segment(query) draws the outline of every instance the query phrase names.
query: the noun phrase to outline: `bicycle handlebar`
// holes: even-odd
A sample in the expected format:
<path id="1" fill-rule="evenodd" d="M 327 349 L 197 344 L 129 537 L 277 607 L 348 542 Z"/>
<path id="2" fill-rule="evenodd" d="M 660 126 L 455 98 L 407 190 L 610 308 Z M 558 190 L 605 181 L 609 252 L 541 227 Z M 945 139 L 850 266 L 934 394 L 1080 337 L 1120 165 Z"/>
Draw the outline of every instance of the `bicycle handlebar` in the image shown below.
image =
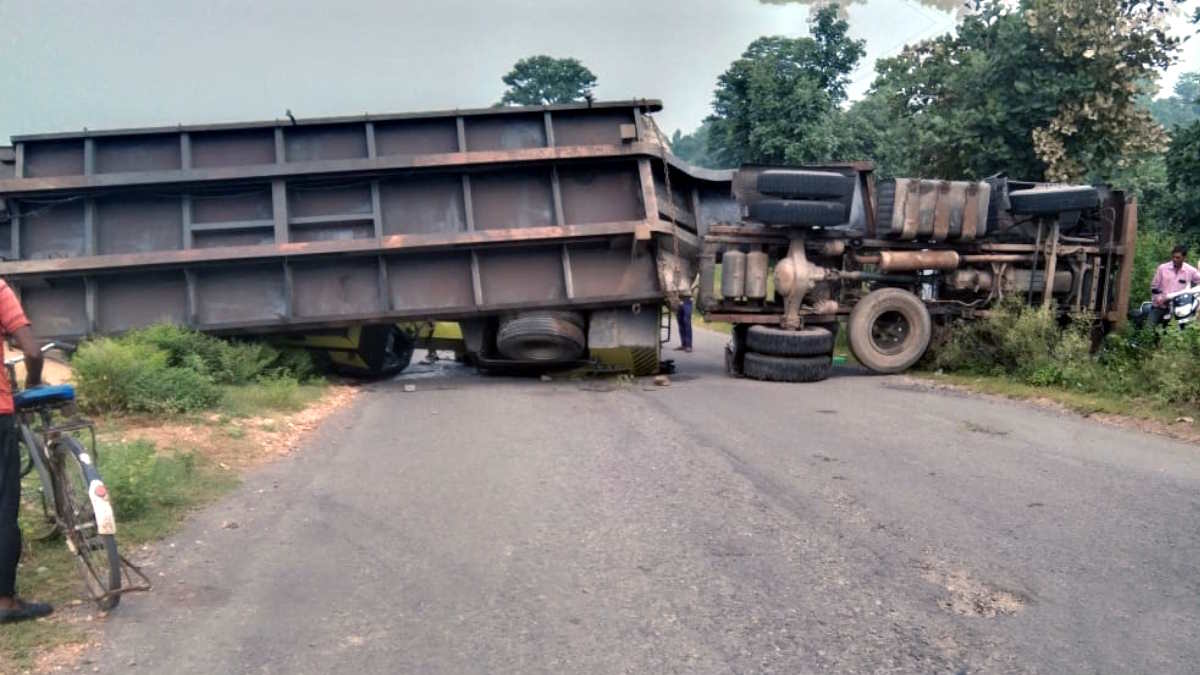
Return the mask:
<path id="1" fill-rule="evenodd" d="M 61 349 L 68 352 L 74 351 L 75 345 L 55 341 L 51 341 L 40 347 L 39 352 L 43 354 L 54 349 Z M 13 366 L 24 361 L 25 358 L 24 355 L 5 360 L 5 366 Z"/>

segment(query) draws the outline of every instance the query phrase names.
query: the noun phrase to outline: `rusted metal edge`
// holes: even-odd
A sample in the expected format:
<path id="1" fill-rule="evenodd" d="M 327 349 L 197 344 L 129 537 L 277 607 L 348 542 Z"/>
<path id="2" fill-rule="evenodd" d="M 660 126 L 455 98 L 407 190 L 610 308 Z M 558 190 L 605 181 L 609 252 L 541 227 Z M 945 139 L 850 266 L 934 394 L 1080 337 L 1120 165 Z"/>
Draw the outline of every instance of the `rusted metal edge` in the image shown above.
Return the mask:
<path id="1" fill-rule="evenodd" d="M 589 103 L 459 109 L 451 109 L 423 112 L 368 114 L 345 116 L 298 118 L 294 124 L 288 119 L 263 120 L 246 122 L 164 126 L 47 133 L 23 134 L 10 137 L 13 142 L 74 139 L 93 137 L 161 134 L 187 132 L 220 131 L 299 126 L 316 126 L 370 121 L 375 122 L 435 119 L 465 116 L 498 116 L 526 114 L 530 113 L 604 109 L 640 109 L 655 113 L 663 108 L 661 100 L 653 99 L 632 99 L 623 101 L 609 101 Z"/>
<path id="2" fill-rule="evenodd" d="M 517 310 L 541 309 L 584 310 L 636 304 L 649 305 L 661 302 L 662 296 L 658 293 L 603 296 L 591 296 L 583 300 L 553 300 L 542 303 L 500 303 L 423 309 L 419 308 L 339 315 L 331 317 L 309 318 L 301 316 L 289 319 L 282 317 L 272 320 L 188 324 L 194 329 L 217 334 L 277 334 L 281 332 L 297 332 L 316 329 L 342 328 L 367 323 L 380 323 L 397 320 L 411 319 L 430 320 L 456 320 L 490 315 Z M 85 339 L 88 335 L 74 333 L 53 335 L 57 339 Z"/>
<path id="3" fill-rule="evenodd" d="M 346 241 L 322 241 L 149 252 L 24 261 L 0 262 L 0 277 L 15 279 L 32 276 L 113 272 L 131 269 L 211 263 L 217 264 L 283 258 L 287 259 L 329 255 L 364 255 L 426 251 L 443 249 L 496 247 L 505 245 L 592 239 L 626 235 L 631 236 L 646 232 L 669 236 L 676 232 L 669 223 L 657 220 L 642 220 L 579 225 L 500 229 L 448 234 L 405 234 Z M 682 243 L 699 246 L 699 238 L 679 229 L 678 234 Z"/>
<path id="4" fill-rule="evenodd" d="M 191 184 L 300 177 L 306 178 L 339 174 L 371 175 L 379 172 L 420 169 L 449 169 L 581 160 L 614 160 L 634 158 L 659 158 L 658 146 L 646 142 L 615 145 L 568 146 L 532 148 L 498 151 L 474 151 L 417 155 L 391 155 L 379 157 L 251 165 L 247 166 L 27 178 L 0 180 L 0 197 L 16 197 L 58 191 L 88 191 L 121 187 L 158 186 L 169 184 Z M 700 181 L 706 178 L 692 176 Z"/>

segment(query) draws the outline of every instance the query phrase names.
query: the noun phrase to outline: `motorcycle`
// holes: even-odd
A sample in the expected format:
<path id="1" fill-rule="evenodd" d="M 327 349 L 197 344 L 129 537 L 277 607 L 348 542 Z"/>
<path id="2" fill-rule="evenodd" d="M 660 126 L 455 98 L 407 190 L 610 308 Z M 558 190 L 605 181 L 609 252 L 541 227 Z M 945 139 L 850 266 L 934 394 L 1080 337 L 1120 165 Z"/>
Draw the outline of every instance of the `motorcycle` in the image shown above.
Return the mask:
<path id="1" fill-rule="evenodd" d="M 1166 306 L 1168 310 L 1163 316 L 1160 325 L 1166 325 L 1173 317 L 1180 329 L 1185 328 L 1196 320 L 1197 314 L 1200 310 L 1200 286 L 1193 286 L 1166 294 Z M 1143 302 L 1140 307 L 1129 312 L 1129 317 L 1136 327 L 1141 329 L 1152 315 L 1152 302 Z M 1151 289 L 1154 294 L 1158 293 L 1158 289 Z"/>

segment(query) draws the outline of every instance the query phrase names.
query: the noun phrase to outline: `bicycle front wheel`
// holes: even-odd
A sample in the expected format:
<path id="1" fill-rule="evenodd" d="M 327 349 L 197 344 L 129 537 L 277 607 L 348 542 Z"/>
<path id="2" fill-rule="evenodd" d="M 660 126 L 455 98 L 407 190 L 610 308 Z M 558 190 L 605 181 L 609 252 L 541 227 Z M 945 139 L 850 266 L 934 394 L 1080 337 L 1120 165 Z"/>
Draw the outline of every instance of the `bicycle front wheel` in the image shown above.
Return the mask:
<path id="1" fill-rule="evenodd" d="M 51 449 L 51 455 L 56 465 L 54 473 L 56 506 L 69 547 L 76 556 L 77 566 L 93 599 L 102 610 L 110 610 L 119 603 L 122 584 L 122 567 L 115 540 L 115 526 L 104 486 L 89 454 L 75 438 L 64 435 L 55 440 Z M 99 517 L 92 501 L 99 498 L 102 508 Z"/>

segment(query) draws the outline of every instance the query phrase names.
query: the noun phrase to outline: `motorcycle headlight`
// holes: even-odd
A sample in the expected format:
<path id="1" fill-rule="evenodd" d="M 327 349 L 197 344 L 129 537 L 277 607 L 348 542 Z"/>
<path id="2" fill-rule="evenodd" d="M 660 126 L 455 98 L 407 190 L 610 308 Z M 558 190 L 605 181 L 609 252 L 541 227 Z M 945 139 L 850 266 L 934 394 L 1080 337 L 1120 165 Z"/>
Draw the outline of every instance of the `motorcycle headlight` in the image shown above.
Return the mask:
<path id="1" fill-rule="evenodd" d="M 1189 307 L 1195 303 L 1195 296 L 1189 293 L 1176 296 L 1173 300 L 1174 307 Z"/>

